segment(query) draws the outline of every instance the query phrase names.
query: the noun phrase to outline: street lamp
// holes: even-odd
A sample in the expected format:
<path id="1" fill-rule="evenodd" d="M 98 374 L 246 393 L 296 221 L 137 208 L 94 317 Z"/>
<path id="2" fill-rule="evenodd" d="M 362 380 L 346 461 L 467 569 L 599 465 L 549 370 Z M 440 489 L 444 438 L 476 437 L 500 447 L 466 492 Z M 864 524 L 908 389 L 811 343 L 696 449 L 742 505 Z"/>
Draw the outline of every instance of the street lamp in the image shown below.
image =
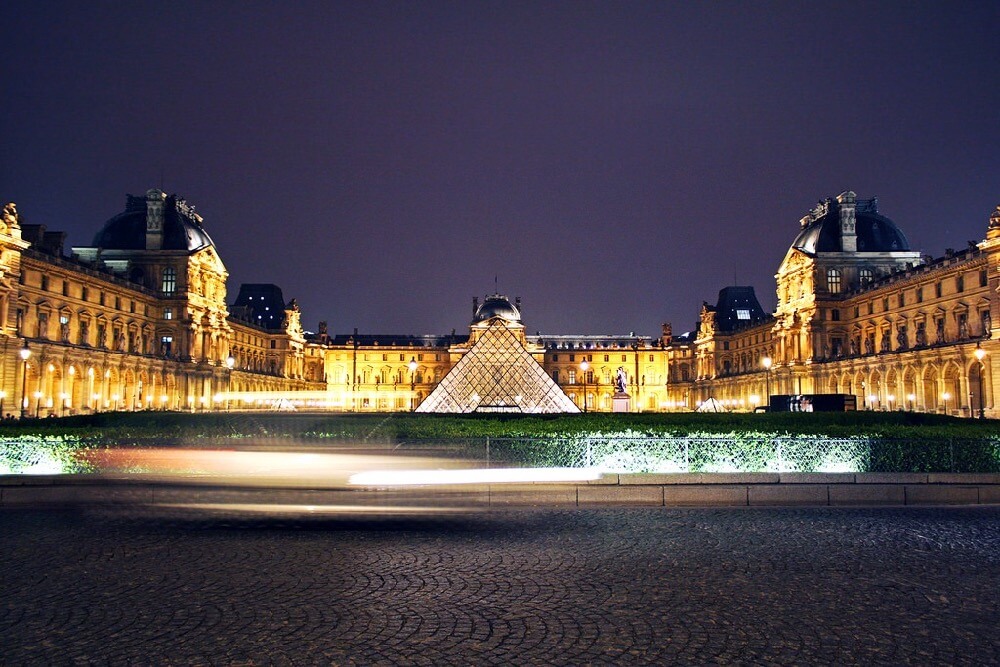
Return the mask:
<path id="1" fill-rule="evenodd" d="M 944 414 L 948 415 L 948 410 L 947 403 L 950 398 L 951 398 L 951 394 L 947 391 L 942 394 L 942 398 L 944 403 Z"/>
<path id="2" fill-rule="evenodd" d="M 913 411 L 915 407 L 915 403 L 916 395 L 912 393 L 907 394 L 907 399 L 909 403 L 909 407 L 910 411 Z"/>
<path id="3" fill-rule="evenodd" d="M 589 369 L 589 362 L 585 359 L 581 363 L 580 367 L 583 375 L 584 390 L 583 403 L 583 407 L 585 414 L 588 410 L 587 405 L 587 390 L 588 382 L 587 373 Z"/>
<path id="4" fill-rule="evenodd" d="M 232 371 L 236 360 L 231 354 L 226 358 L 227 376 L 226 408 L 227 412 L 230 410 L 230 399 L 232 376 Z"/>
<path id="5" fill-rule="evenodd" d="M 411 357 L 411 359 L 408 365 L 411 377 L 411 412 L 415 410 L 415 373 L 417 369 L 418 365 L 415 358 Z"/>
<path id="6" fill-rule="evenodd" d="M 974 355 L 980 364 L 979 375 L 979 419 L 984 419 L 984 378 L 985 368 L 984 359 L 986 355 L 986 351 L 982 349 L 979 343 L 977 343 Z"/>
<path id="7" fill-rule="evenodd" d="M 28 399 L 26 391 L 26 387 L 28 364 L 28 360 L 32 353 L 25 340 L 23 347 L 18 351 L 23 363 L 22 380 L 22 402 L 20 414 L 21 419 L 25 419 L 28 405 Z"/>
<path id="8" fill-rule="evenodd" d="M 765 370 L 766 384 L 766 403 L 769 410 L 771 393 L 770 386 L 770 372 L 773 362 L 769 356 L 762 357 L 761 363 Z"/>

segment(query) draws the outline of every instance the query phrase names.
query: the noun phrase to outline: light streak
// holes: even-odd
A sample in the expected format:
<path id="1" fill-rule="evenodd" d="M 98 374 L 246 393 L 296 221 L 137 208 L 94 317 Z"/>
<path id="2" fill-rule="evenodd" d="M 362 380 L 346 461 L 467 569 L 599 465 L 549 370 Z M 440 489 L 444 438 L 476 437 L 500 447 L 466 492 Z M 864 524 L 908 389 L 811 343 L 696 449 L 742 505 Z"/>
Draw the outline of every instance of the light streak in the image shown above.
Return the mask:
<path id="1" fill-rule="evenodd" d="M 374 470 L 354 474 L 349 479 L 349 484 L 356 486 L 402 486 L 470 484 L 516 483 L 557 482 L 571 482 L 597 480 L 600 476 L 600 471 L 592 468 L 494 468 L 488 469 L 416 470 Z"/>

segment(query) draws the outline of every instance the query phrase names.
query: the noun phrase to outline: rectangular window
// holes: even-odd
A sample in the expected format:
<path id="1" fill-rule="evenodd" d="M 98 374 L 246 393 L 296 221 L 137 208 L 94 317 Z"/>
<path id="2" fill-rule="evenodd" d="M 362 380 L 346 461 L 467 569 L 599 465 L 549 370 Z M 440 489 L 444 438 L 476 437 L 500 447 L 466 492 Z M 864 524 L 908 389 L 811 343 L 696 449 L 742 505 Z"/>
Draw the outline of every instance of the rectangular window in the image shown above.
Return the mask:
<path id="1" fill-rule="evenodd" d="M 160 354 L 164 356 L 170 356 L 172 352 L 172 336 L 162 336 L 160 342 Z"/>
<path id="2" fill-rule="evenodd" d="M 163 312 L 163 316 L 165 320 L 171 320 L 172 318 L 172 308 L 168 307 L 166 307 Z"/>
<path id="3" fill-rule="evenodd" d="M 177 273 L 175 267 L 165 267 L 161 275 L 161 292 L 165 294 L 174 294 L 176 287 Z"/>
<path id="4" fill-rule="evenodd" d="M 575 356 L 574 354 L 570 354 L 569 357 L 569 361 L 571 362 L 575 362 Z"/>
<path id="5" fill-rule="evenodd" d="M 557 354 L 553 354 L 552 357 L 552 361 L 554 362 L 558 362 L 559 360 L 559 355 Z"/>
<path id="6" fill-rule="evenodd" d="M 942 284 L 939 282 L 935 284 L 935 294 L 936 298 L 940 298 L 942 295 Z"/>
<path id="7" fill-rule="evenodd" d="M 62 283 L 62 292 L 63 296 L 69 296 L 69 282 L 64 280 Z"/>
<path id="8" fill-rule="evenodd" d="M 960 275 L 956 279 L 956 289 L 958 293 L 964 292 L 964 276 Z"/>
<path id="9" fill-rule="evenodd" d="M 750 311 L 747 309 L 737 309 L 737 319 L 741 320 L 750 321 Z"/>
<path id="10" fill-rule="evenodd" d="M 568 372 L 568 383 L 572 385 L 576 383 L 576 374 L 575 370 L 571 369 Z"/>
<path id="11" fill-rule="evenodd" d="M 831 269 L 833 268 L 827 270 L 827 288 L 830 293 L 840 293 L 842 286 L 841 272 L 837 269 Z"/>
<path id="12" fill-rule="evenodd" d="M 833 308 L 830 312 L 832 322 L 833 321 L 839 321 L 840 319 L 840 314 L 839 310 Z"/>
<path id="13" fill-rule="evenodd" d="M 986 287 L 988 284 L 988 275 L 986 269 L 982 269 L 979 273 L 979 279 L 980 287 Z"/>
<path id="14" fill-rule="evenodd" d="M 85 285 L 82 289 L 81 294 L 81 298 L 83 301 L 87 301 L 89 296 L 89 291 L 88 289 Z"/>
<path id="15" fill-rule="evenodd" d="M 916 302 L 918 303 L 922 303 L 923 301 L 923 290 L 922 285 L 921 287 L 917 287 L 915 292 L 916 296 Z"/>
<path id="16" fill-rule="evenodd" d="M 609 355 L 604 355 L 604 362 L 609 362 Z"/>

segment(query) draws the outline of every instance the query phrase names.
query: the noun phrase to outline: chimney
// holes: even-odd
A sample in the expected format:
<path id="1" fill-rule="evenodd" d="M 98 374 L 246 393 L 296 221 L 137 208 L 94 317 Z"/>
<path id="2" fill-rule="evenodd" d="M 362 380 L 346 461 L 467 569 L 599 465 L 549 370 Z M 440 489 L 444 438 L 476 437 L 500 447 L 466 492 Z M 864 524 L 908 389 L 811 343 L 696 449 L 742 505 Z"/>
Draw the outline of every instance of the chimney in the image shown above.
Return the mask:
<path id="1" fill-rule="evenodd" d="M 164 201 L 166 197 L 164 193 L 158 189 L 149 189 L 146 194 L 146 203 L 147 207 L 146 222 L 146 250 L 162 250 L 164 214 Z"/>
<path id="2" fill-rule="evenodd" d="M 839 204 L 840 222 L 842 252 L 857 252 L 856 219 L 856 204 L 857 198 L 855 193 L 851 191 L 847 191 L 836 197 Z"/>

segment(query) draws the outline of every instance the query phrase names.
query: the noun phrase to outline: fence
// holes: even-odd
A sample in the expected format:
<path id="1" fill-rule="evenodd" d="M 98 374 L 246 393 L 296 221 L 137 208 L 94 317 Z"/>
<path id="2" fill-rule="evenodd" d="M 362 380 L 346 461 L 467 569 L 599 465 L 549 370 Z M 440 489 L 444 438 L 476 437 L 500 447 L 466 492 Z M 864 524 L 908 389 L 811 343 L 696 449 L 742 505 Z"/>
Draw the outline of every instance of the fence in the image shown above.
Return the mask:
<path id="1" fill-rule="evenodd" d="M 386 453 L 442 456 L 488 466 L 583 467 L 609 472 L 911 472 L 1000 473 L 1000 438 L 915 440 L 870 437 L 770 436 L 763 434 L 721 436 L 704 434 L 695 436 L 661 436 L 639 437 L 604 436 L 436 439 L 392 441 L 312 439 L 291 439 L 281 446 L 288 451 L 302 446 L 311 450 L 364 449 Z M 0 474 L 28 472 L 81 472 L 87 469 L 77 457 L 76 451 L 87 446 L 74 438 L 0 438 Z M 256 444 L 273 451 L 274 440 L 242 441 L 205 439 L 197 442 L 205 448 L 252 448 Z M 178 442 L 158 438 L 155 442 L 133 442 L 119 446 L 183 446 Z"/>

